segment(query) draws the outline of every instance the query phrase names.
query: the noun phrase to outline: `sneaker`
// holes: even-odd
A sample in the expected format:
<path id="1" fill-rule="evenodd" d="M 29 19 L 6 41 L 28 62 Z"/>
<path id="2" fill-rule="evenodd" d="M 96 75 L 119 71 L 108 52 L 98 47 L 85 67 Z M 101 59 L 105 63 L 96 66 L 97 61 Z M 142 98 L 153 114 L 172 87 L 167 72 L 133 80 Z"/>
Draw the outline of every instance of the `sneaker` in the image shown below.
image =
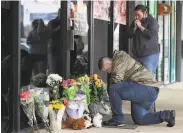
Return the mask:
<path id="1" fill-rule="evenodd" d="M 104 121 L 103 124 L 105 126 L 117 126 L 122 127 L 126 125 L 124 123 L 120 123 L 116 122 L 115 121 L 111 119 L 112 120 L 106 121 Z"/>
<path id="2" fill-rule="evenodd" d="M 170 120 L 168 122 L 167 126 L 169 127 L 173 127 L 175 124 L 175 117 L 176 113 L 175 110 L 172 110 L 170 113 Z"/>

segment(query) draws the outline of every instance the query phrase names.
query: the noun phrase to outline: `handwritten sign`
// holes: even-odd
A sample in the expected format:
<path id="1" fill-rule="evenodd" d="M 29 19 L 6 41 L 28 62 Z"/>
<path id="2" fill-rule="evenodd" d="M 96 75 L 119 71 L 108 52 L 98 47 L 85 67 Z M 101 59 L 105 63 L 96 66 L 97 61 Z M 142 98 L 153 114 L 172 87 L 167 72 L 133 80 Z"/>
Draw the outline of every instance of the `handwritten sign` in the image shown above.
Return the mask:
<path id="1" fill-rule="evenodd" d="M 87 15 L 87 5 L 84 3 L 80 4 L 82 3 L 78 4 L 77 3 L 74 7 L 74 9 L 72 13 L 71 14 L 73 22 L 73 29 L 74 27 L 73 31 L 74 29 L 74 35 L 86 36 L 88 32 L 88 28 Z"/>

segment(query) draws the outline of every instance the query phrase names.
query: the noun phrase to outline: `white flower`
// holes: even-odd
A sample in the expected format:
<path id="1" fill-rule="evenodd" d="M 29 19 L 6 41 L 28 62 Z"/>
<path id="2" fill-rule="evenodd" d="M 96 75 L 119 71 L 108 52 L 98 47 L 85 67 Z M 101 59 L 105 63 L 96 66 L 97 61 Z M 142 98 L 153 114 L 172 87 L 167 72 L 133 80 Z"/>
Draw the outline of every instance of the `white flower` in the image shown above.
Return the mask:
<path id="1" fill-rule="evenodd" d="M 46 82 L 48 85 L 53 87 L 53 86 L 57 85 L 62 82 L 62 77 L 57 74 L 51 74 L 47 77 L 47 81 Z"/>

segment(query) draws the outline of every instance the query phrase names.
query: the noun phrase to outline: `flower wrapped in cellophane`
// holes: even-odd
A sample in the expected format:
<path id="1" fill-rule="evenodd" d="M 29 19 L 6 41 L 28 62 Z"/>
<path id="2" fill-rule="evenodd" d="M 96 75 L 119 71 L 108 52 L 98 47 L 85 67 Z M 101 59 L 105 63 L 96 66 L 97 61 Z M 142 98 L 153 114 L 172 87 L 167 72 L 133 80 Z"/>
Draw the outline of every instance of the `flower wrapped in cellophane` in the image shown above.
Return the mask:
<path id="1" fill-rule="evenodd" d="M 76 94 L 76 95 L 73 101 L 69 102 L 69 103 L 66 108 L 66 112 L 69 117 L 71 118 L 78 119 L 82 117 L 85 109 L 86 99 L 86 95 L 80 94 Z"/>
<path id="2" fill-rule="evenodd" d="M 49 89 L 47 88 L 35 88 L 35 96 L 34 94 L 35 106 L 36 112 L 42 120 L 42 122 L 44 122 L 46 129 L 51 133 L 50 129 L 49 128 L 48 112 L 48 108 L 49 100 L 50 99 L 49 96 Z"/>
<path id="3" fill-rule="evenodd" d="M 97 74 L 93 74 L 95 75 L 91 76 L 91 81 L 90 79 L 91 83 L 90 85 L 91 93 L 90 94 L 91 102 L 99 103 L 102 99 L 102 97 L 105 91 L 104 87 L 104 83 L 99 77 Z"/>
<path id="4" fill-rule="evenodd" d="M 95 74 L 91 76 L 90 83 L 91 81 L 90 88 L 91 89 L 90 96 L 91 102 L 88 106 L 90 112 L 92 116 L 95 116 L 97 113 L 108 114 L 110 113 L 110 109 L 106 103 L 106 99 L 108 99 L 108 93 L 107 95 L 105 85 L 104 83 L 99 77 L 97 74 Z"/>
<path id="5" fill-rule="evenodd" d="M 30 89 L 30 86 L 25 86 L 27 87 L 23 87 L 21 90 L 20 95 L 20 102 L 21 106 L 29 121 L 28 120 L 28 124 L 33 128 L 34 122 L 36 126 L 37 127 L 37 131 L 38 129 L 37 122 L 35 114 L 35 107 L 34 98 L 34 94 L 35 94 L 33 89 Z"/>
<path id="6" fill-rule="evenodd" d="M 77 80 L 77 84 L 80 91 L 84 92 L 86 96 L 87 104 L 91 103 L 90 102 L 90 79 L 86 74 L 85 76 L 79 77 Z"/>
<path id="7" fill-rule="evenodd" d="M 65 111 L 65 107 L 63 103 L 62 104 L 61 100 L 54 100 L 52 101 L 51 101 L 48 107 L 49 116 L 50 120 L 50 129 L 53 131 L 60 131 L 62 127 L 61 128 L 62 123 L 62 119 Z"/>
<path id="8" fill-rule="evenodd" d="M 67 79 L 69 80 L 64 80 L 61 85 L 64 89 L 63 93 L 64 91 L 64 95 L 69 101 L 73 101 L 75 97 L 78 90 L 77 88 L 76 81 L 73 79 Z"/>
<path id="9" fill-rule="evenodd" d="M 50 97 L 54 100 L 61 98 L 60 97 L 59 92 L 59 88 L 60 84 L 62 81 L 62 77 L 57 74 L 50 74 L 47 78 L 47 82 L 46 80 L 47 85 L 51 87 L 51 89 L 52 97 Z"/>

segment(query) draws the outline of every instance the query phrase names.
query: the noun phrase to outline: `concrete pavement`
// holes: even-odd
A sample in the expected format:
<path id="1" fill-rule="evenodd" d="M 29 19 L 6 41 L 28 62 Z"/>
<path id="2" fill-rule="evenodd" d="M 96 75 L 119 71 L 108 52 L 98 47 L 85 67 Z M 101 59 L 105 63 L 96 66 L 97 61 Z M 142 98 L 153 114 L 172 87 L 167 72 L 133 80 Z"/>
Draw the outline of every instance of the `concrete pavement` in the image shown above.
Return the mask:
<path id="1" fill-rule="evenodd" d="M 175 83 L 177 84 L 172 84 L 165 87 L 167 88 L 162 88 L 160 91 L 159 97 L 158 98 L 156 104 L 157 111 L 165 109 L 175 109 L 176 111 L 176 125 L 173 127 L 172 128 L 166 127 L 166 123 L 159 124 L 157 125 L 143 126 L 139 126 L 135 129 L 126 129 L 108 128 L 94 128 L 82 130 L 71 130 L 65 129 L 60 132 L 69 133 L 105 133 L 126 133 L 150 133 L 183 133 L 183 83 Z M 123 108 L 123 112 L 127 114 L 130 114 L 130 103 L 126 101 L 124 101 Z M 129 123 L 133 122 L 132 121 L 130 117 L 128 118 L 126 118 L 126 122 Z M 42 130 L 41 133 L 45 133 L 46 132 Z"/>

